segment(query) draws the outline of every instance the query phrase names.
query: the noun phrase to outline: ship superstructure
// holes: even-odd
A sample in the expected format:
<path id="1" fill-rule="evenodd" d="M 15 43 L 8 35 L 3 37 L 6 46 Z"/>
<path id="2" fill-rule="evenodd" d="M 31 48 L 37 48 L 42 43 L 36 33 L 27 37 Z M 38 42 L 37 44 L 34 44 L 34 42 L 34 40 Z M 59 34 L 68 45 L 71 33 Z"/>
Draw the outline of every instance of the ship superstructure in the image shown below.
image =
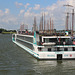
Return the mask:
<path id="1" fill-rule="evenodd" d="M 33 29 L 34 30 L 30 31 L 27 29 L 24 30 L 23 27 L 24 25 L 21 26 L 20 30 L 17 31 L 17 34 L 13 34 L 12 37 L 12 41 L 22 48 L 26 51 L 30 53 L 32 55 L 38 59 L 55 59 L 59 60 L 66 59 L 75 59 L 75 39 L 73 35 L 73 29 L 74 21 L 72 21 L 72 32 L 70 29 L 70 33 L 68 30 L 64 30 L 63 32 L 57 32 L 55 28 L 54 30 L 54 24 L 53 19 L 49 18 L 51 19 L 47 21 L 47 25 L 45 19 L 45 13 L 43 18 L 43 14 L 40 21 L 39 30 L 39 32 L 36 24 L 36 16 L 34 19 Z M 73 9 L 72 18 L 73 16 L 72 20 L 74 20 L 74 11 Z"/>

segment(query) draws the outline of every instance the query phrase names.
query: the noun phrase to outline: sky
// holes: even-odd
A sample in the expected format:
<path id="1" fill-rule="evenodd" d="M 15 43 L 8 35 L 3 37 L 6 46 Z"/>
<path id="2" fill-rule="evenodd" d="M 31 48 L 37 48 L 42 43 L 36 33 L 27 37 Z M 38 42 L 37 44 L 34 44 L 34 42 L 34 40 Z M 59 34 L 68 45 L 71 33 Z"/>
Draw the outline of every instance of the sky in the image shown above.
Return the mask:
<path id="1" fill-rule="evenodd" d="M 15 28 L 16 30 L 19 29 L 21 24 L 23 24 L 23 23 L 28 25 L 29 29 L 31 29 L 33 25 L 34 21 L 34 16 L 36 16 L 37 23 L 37 27 L 38 26 L 40 22 L 40 18 L 42 15 L 42 13 L 45 13 L 46 21 L 50 19 L 51 18 L 54 22 L 54 28 L 57 29 L 65 29 L 65 22 L 66 16 L 65 12 L 66 14 L 66 10 L 67 8 L 69 12 L 73 12 L 72 11 L 73 8 L 75 9 L 75 2 L 74 0 L 0 0 L 0 28 L 4 28 L 9 30 L 12 29 L 14 30 Z M 74 6 L 74 7 L 70 8 L 64 7 L 62 6 L 67 4 L 69 4 Z M 71 25 L 71 14 L 70 16 L 70 20 L 69 21 Z"/>

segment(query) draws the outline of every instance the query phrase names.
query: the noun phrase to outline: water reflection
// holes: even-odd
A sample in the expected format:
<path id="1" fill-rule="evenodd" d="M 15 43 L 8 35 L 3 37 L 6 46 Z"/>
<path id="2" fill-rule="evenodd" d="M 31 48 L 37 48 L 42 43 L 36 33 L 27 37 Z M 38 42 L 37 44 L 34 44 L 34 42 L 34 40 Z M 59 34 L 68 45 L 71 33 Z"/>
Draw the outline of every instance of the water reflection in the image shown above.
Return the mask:
<path id="1" fill-rule="evenodd" d="M 59 60 L 61 61 L 55 60 L 41 60 L 43 61 L 38 60 L 33 57 L 28 53 L 15 44 L 13 43 L 12 43 L 11 39 L 11 35 L 0 35 L 0 75 L 75 75 L 75 60 Z"/>
<path id="2" fill-rule="evenodd" d="M 58 60 L 51 61 L 53 60 L 45 61 L 40 61 L 36 60 L 38 61 L 34 60 L 33 59 L 34 64 L 35 62 L 36 64 L 35 63 L 33 68 L 36 72 L 37 73 L 44 75 L 47 74 L 53 74 L 54 75 L 54 74 L 58 75 L 62 74 L 60 75 L 66 74 L 67 75 L 74 74 L 75 68 L 75 61 L 73 60 L 62 60 L 56 61 Z"/>

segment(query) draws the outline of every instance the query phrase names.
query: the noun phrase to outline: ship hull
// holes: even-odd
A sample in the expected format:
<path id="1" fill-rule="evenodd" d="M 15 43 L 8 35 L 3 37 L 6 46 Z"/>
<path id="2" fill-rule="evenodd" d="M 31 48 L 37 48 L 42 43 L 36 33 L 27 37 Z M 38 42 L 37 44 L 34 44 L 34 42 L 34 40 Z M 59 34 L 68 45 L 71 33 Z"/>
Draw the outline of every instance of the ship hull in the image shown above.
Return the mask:
<path id="1" fill-rule="evenodd" d="M 32 50 L 21 44 L 15 41 L 13 41 L 13 42 L 22 48 L 34 57 L 40 60 L 71 60 L 75 59 L 75 51 L 71 51 L 65 52 L 67 51 L 54 52 L 48 52 L 42 51 L 36 52 Z M 36 44 L 35 47 L 37 47 Z"/>

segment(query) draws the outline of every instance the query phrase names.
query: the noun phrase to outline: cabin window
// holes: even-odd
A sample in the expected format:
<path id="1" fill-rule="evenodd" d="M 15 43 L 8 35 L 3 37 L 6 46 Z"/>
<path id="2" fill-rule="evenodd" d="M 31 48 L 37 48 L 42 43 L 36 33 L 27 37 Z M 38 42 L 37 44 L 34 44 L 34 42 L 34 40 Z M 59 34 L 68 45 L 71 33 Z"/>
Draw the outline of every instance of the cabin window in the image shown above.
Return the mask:
<path id="1" fill-rule="evenodd" d="M 40 47 L 39 46 L 38 51 L 42 51 L 42 48 Z"/>
<path id="2" fill-rule="evenodd" d="M 57 47 L 57 51 L 61 50 L 59 49 L 61 48 Z"/>
<path id="3" fill-rule="evenodd" d="M 48 43 L 51 42 L 56 42 L 58 40 L 55 38 L 44 38 L 44 42 Z"/>
<path id="4" fill-rule="evenodd" d="M 45 43 L 45 39 L 44 37 L 44 41 Z"/>
<path id="5" fill-rule="evenodd" d="M 49 42 L 56 42 L 57 40 L 57 38 L 49 38 Z"/>
<path id="6" fill-rule="evenodd" d="M 51 48 L 48 48 L 48 51 L 51 51 Z"/>
<path id="7" fill-rule="evenodd" d="M 64 51 L 68 51 L 68 48 L 64 48 Z"/>
<path id="8" fill-rule="evenodd" d="M 75 51 L 75 47 L 73 47 L 73 51 Z"/>
<path id="9" fill-rule="evenodd" d="M 48 43 L 49 41 L 49 39 L 47 38 L 45 38 L 45 42 Z"/>

